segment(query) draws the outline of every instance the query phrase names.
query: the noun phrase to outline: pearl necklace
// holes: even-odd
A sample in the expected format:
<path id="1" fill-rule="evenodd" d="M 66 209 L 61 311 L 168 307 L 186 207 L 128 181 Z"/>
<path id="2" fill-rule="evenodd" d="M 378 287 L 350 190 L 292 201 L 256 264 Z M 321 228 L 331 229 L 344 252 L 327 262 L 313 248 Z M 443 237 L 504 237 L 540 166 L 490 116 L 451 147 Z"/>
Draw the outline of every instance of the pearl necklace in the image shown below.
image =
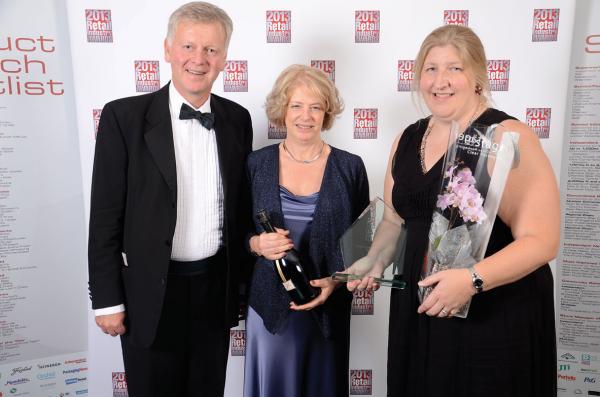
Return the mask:
<path id="1" fill-rule="evenodd" d="M 294 157 L 294 156 L 291 152 L 287 147 L 284 139 L 283 143 L 283 147 L 285 152 L 289 155 L 290 158 L 296 162 L 304 164 L 309 164 L 315 161 L 320 158 L 323 153 L 325 143 L 326 142 L 322 141 L 322 145 L 320 150 L 318 154 L 314 157 L 312 159 L 306 160 L 300 160 Z"/>

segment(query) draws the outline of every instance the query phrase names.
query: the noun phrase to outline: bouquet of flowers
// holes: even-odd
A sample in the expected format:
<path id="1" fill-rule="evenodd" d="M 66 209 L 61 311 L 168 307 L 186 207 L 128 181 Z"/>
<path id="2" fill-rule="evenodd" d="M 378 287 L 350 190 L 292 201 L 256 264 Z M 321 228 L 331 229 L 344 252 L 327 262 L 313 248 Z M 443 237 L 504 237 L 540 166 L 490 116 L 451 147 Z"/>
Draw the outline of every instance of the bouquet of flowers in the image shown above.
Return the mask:
<path id="1" fill-rule="evenodd" d="M 472 124 L 463 132 L 458 135 L 458 125 L 453 123 L 449 141 L 449 147 L 444 160 L 442 184 L 430 226 L 428 250 L 424 262 L 423 277 L 444 270 L 455 268 L 469 268 L 483 259 L 509 171 L 518 159 L 518 133 L 504 131 L 501 125 L 487 126 Z M 454 317 L 467 317 L 470 304 L 469 300 Z M 434 287 L 420 288 L 419 296 L 422 303 Z"/>

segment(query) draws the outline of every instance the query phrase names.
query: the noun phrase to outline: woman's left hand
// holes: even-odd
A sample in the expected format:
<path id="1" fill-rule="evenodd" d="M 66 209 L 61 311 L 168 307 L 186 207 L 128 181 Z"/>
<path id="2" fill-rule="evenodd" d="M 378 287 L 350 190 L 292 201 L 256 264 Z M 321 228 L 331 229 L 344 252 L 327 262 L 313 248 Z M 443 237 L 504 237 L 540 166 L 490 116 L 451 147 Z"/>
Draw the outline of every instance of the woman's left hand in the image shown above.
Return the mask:
<path id="1" fill-rule="evenodd" d="M 472 278 L 468 269 L 451 269 L 438 272 L 425 278 L 418 283 L 420 287 L 427 287 L 434 286 L 432 291 L 418 308 L 418 313 L 425 313 L 430 316 L 446 317 L 450 317 L 457 313 L 468 300 L 472 297 L 475 292 L 472 283 Z"/>
<path id="2" fill-rule="evenodd" d="M 331 277 L 325 277 L 325 278 L 313 280 L 310 281 L 311 286 L 315 287 L 320 288 L 320 294 L 315 298 L 311 301 L 303 305 L 297 305 L 293 302 L 290 303 L 290 310 L 301 311 L 310 310 L 318 306 L 323 304 L 333 292 L 338 282 L 334 281 Z"/>

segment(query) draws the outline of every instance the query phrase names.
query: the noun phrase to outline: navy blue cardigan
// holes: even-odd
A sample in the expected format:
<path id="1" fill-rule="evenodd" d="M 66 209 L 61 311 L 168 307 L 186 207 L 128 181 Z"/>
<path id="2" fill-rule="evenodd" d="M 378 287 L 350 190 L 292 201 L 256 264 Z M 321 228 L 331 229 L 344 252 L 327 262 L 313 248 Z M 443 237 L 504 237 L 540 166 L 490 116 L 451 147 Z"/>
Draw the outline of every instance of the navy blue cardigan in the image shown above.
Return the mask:
<path id="1" fill-rule="evenodd" d="M 313 218 L 308 247 L 308 252 L 301 253 L 303 265 L 310 279 L 322 278 L 344 269 L 338 240 L 369 203 L 369 192 L 367 175 L 362 159 L 358 156 L 331 146 L 331 152 L 328 158 Z M 266 209 L 270 215 L 272 224 L 276 227 L 285 228 L 279 193 L 279 151 L 277 143 L 249 154 L 247 161 L 247 168 L 252 194 L 252 202 L 254 215 L 260 209 Z M 281 284 L 271 261 L 261 257 L 255 263 L 249 294 L 249 304 L 261 317 L 267 330 L 275 334 L 282 326 L 289 312 L 289 297 Z M 312 311 L 324 336 L 329 337 L 338 333 L 346 334 L 349 323 L 352 295 L 341 285 L 328 299 L 325 303 Z M 256 233 L 264 232 L 255 217 Z"/>

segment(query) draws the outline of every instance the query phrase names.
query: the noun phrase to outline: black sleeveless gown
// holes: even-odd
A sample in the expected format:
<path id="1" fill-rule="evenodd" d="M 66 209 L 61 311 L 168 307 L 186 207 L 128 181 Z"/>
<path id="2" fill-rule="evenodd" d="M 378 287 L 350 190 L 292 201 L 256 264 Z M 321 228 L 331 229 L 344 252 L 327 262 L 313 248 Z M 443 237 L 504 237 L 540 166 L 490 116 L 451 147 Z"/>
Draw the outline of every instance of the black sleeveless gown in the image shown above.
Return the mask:
<path id="1" fill-rule="evenodd" d="M 422 119 L 407 128 L 400 139 L 392 168 L 393 183 L 392 202 L 397 212 L 406 222 L 408 237 L 404 277 L 407 282 L 407 290 L 392 290 L 390 307 L 388 357 L 388 397 L 556 397 L 556 345 L 552 273 L 547 264 L 520 280 L 474 296 L 467 319 L 430 317 L 424 314 L 416 314 L 419 303 L 417 295 L 421 269 L 427 245 L 430 222 L 441 182 L 442 159 L 424 175 L 421 169 L 419 154 L 420 144 L 429 119 Z M 493 254 L 513 241 L 509 227 L 497 216 L 485 256 Z M 513 118 L 500 111 L 488 108 L 474 123 L 489 125 Z"/>

